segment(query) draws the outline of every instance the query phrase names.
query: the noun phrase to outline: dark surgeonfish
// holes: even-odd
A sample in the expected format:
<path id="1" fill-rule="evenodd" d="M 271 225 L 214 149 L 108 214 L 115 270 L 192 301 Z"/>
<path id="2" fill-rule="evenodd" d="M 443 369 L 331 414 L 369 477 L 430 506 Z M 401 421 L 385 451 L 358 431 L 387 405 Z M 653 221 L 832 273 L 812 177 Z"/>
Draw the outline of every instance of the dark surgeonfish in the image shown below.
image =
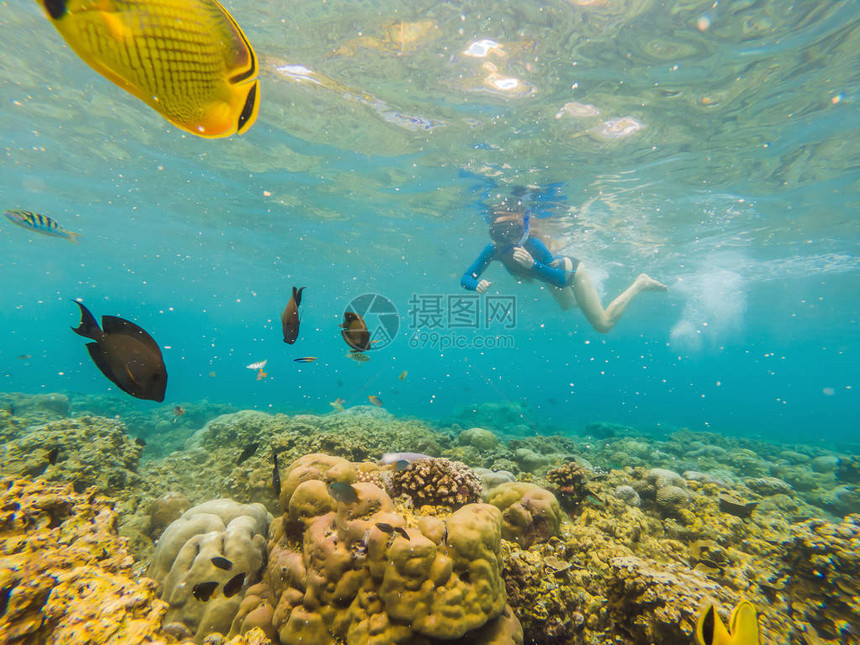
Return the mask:
<path id="1" fill-rule="evenodd" d="M 282 327 L 284 342 L 292 344 L 298 339 L 300 320 L 298 312 L 298 306 L 300 305 L 302 292 L 305 287 L 300 288 L 292 287 L 292 296 L 288 302 L 281 316 Z"/>
<path id="2" fill-rule="evenodd" d="M 344 321 L 340 326 L 342 329 L 342 336 L 348 345 L 356 352 L 364 352 L 370 349 L 371 344 L 369 331 L 363 318 L 359 314 L 348 311 L 344 313 Z"/>
<path id="3" fill-rule="evenodd" d="M 102 329 L 88 309 L 80 302 L 74 301 L 81 309 L 81 325 L 71 330 L 96 342 L 86 344 L 93 361 L 103 374 L 125 392 L 137 398 L 162 402 L 164 398 L 167 382 L 167 372 L 159 346 L 147 332 L 132 322 L 113 316 L 102 316 Z"/>

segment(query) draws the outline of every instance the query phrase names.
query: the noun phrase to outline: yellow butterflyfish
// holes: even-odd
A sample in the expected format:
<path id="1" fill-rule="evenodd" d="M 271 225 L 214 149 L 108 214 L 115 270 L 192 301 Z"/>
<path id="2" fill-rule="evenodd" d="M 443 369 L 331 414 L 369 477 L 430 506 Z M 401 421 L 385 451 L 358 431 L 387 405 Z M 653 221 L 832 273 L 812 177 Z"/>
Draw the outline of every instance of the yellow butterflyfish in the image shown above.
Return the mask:
<path id="1" fill-rule="evenodd" d="M 53 24 L 76 54 L 99 73 L 154 109 L 172 124 L 195 135 L 208 138 L 224 137 L 247 131 L 256 119 L 259 108 L 258 62 L 252 47 L 233 17 L 215 0 L 36 0 L 43 8 Z"/>
<path id="2" fill-rule="evenodd" d="M 760 636 L 756 608 L 749 600 L 742 600 L 735 608 L 731 615 L 728 630 L 717 613 L 713 604 L 707 605 L 699 616 L 696 627 L 696 638 L 698 645 L 760 645 Z"/>

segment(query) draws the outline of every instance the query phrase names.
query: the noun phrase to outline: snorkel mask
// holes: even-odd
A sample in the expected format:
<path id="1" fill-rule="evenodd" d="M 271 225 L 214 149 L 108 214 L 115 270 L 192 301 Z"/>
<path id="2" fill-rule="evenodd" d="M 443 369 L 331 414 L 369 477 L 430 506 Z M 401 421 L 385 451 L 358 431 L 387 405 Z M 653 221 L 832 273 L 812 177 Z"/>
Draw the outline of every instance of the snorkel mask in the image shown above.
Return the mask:
<path id="1" fill-rule="evenodd" d="M 509 247 L 520 246 L 529 238 L 529 224 L 530 214 L 527 210 L 521 221 L 515 214 L 507 215 L 502 215 L 493 221 L 489 228 L 489 235 L 496 245 L 504 250 L 508 250 Z"/>

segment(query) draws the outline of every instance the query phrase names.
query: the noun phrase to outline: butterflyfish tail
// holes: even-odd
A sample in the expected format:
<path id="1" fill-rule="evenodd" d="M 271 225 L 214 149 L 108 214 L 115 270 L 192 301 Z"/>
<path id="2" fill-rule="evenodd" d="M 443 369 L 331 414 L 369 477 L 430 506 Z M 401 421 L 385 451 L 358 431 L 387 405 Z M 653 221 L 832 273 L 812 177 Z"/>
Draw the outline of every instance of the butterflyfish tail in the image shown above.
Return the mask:
<path id="1" fill-rule="evenodd" d="M 730 629 L 733 645 L 760 645 L 759 625 L 758 624 L 757 611 L 754 605 L 748 600 L 742 600 L 735 608 L 732 613 L 730 620 Z"/>

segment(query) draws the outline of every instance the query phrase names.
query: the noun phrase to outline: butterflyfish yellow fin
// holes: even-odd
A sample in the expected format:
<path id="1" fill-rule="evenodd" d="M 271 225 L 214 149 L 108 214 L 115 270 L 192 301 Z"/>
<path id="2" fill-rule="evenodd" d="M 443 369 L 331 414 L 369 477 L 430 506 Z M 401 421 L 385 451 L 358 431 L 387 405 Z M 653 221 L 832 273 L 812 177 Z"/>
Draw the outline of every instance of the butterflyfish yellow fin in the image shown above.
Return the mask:
<path id="1" fill-rule="evenodd" d="M 37 0 L 62 36 L 79 57 L 99 73 L 148 105 L 177 127 L 201 137 L 216 138 L 246 131 L 255 121 L 259 108 L 258 62 L 251 45 L 232 16 L 215 0 Z"/>
<path id="2" fill-rule="evenodd" d="M 754 605 L 749 600 L 742 600 L 735 608 L 731 614 L 730 623 L 731 645 L 760 645 L 760 638 L 757 611 Z"/>
<path id="3" fill-rule="evenodd" d="M 713 604 L 707 604 L 698 617 L 696 628 L 696 640 L 699 645 L 732 645 L 733 642 L 729 633 L 719 616 Z"/>

